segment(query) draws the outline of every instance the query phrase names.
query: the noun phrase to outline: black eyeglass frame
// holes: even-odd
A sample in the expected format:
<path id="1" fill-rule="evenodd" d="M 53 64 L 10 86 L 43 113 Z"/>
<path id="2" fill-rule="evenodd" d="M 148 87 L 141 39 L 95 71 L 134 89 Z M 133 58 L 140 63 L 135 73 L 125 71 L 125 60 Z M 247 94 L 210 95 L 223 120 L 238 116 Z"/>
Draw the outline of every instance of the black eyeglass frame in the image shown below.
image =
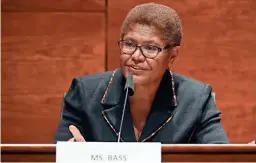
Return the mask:
<path id="1" fill-rule="evenodd" d="M 171 48 L 173 46 L 169 45 L 169 44 L 162 48 L 158 47 L 159 46 L 149 45 L 150 46 L 157 48 L 158 50 L 157 54 L 153 57 L 149 57 L 143 54 L 143 49 L 142 51 L 141 47 L 146 45 L 148 44 L 143 45 L 139 45 L 141 46 L 134 44 L 136 46 L 134 51 L 131 53 L 127 53 L 123 52 L 121 47 L 121 43 L 127 41 L 122 39 L 118 41 L 118 44 L 121 51 L 125 54 L 132 55 L 139 47 L 140 52 L 142 53 L 144 57 L 152 59 L 156 57 L 158 54 L 164 50 Z"/>

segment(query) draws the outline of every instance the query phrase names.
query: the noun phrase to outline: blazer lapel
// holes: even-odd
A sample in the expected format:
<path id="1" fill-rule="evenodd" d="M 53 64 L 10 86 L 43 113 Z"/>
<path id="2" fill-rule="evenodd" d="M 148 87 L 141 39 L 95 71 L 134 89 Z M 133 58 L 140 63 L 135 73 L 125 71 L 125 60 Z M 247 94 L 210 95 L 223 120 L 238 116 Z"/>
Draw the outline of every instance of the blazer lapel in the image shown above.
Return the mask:
<path id="1" fill-rule="evenodd" d="M 172 119 L 172 115 L 175 107 L 174 104 L 172 88 L 171 81 L 171 77 L 168 71 L 164 74 L 161 82 L 157 92 L 149 114 L 147 118 L 147 120 L 142 132 L 141 137 L 140 135 L 139 141 L 143 141 L 142 142 L 146 141 L 150 139 L 158 132 Z"/>
<path id="2" fill-rule="evenodd" d="M 118 135 L 120 128 L 121 120 L 123 108 L 125 96 L 124 88 L 125 84 L 125 79 L 122 74 L 120 69 L 116 69 L 113 73 L 109 81 L 108 85 L 106 89 L 103 97 L 102 100 L 103 109 L 102 114 L 104 118 L 117 137 L 118 139 Z M 126 106 L 121 135 L 121 141 L 129 142 L 133 142 L 136 141 L 135 135 L 134 133 L 132 120 L 129 107 L 129 102 L 127 102 L 127 106 Z"/>
<path id="3" fill-rule="evenodd" d="M 166 71 L 158 89 L 144 128 L 138 141 L 148 141 L 168 123 L 172 118 L 173 110 L 175 109 L 172 90 L 171 77 L 168 71 Z M 113 73 L 110 79 L 102 100 L 103 109 L 102 114 L 104 118 L 117 137 L 118 139 L 118 136 L 121 120 L 122 113 L 124 102 L 125 95 L 124 88 L 126 81 L 122 74 L 120 69 L 116 69 Z M 136 142 L 136 138 L 135 136 L 131 114 L 130 111 L 129 102 L 128 100 L 123 121 L 123 125 L 121 135 L 121 141 L 128 142 Z"/>

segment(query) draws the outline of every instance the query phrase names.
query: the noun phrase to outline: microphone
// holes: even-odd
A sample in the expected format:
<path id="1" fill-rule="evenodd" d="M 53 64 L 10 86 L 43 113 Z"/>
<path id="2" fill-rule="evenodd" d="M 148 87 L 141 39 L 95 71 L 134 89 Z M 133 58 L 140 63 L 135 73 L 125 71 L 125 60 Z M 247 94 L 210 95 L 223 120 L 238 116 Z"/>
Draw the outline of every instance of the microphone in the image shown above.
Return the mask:
<path id="1" fill-rule="evenodd" d="M 124 90 L 125 90 L 125 96 L 123 110 L 121 120 L 119 131 L 118 136 L 118 142 L 117 140 L 118 144 L 120 141 L 122 128 L 124 116 L 126 105 L 128 95 L 131 96 L 134 94 L 134 88 L 133 77 L 132 73 L 129 73 L 128 76 L 128 78 L 127 78 Z"/>

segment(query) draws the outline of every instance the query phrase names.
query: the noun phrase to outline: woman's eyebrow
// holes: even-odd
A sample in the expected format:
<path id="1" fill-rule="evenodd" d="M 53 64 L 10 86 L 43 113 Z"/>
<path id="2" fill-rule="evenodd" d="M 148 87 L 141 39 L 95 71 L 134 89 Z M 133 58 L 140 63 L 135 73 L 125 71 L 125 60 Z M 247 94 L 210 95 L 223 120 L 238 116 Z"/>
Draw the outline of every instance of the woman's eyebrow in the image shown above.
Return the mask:
<path id="1" fill-rule="evenodd" d="M 136 40 L 130 37 L 124 37 L 123 40 L 127 41 L 131 41 L 136 42 Z"/>
<path id="2" fill-rule="evenodd" d="M 155 46 L 161 46 L 159 44 L 154 41 L 150 40 L 148 41 L 143 41 L 144 44 L 148 44 L 152 45 L 153 44 Z"/>
<path id="3" fill-rule="evenodd" d="M 153 44 L 155 46 L 159 46 L 160 48 L 160 45 L 154 41 L 152 40 L 151 40 L 137 41 L 136 39 L 130 37 L 124 38 L 124 40 L 129 41 L 135 42 L 136 43 L 140 43 L 142 45 L 146 45 L 144 44 L 148 45 L 152 45 Z"/>

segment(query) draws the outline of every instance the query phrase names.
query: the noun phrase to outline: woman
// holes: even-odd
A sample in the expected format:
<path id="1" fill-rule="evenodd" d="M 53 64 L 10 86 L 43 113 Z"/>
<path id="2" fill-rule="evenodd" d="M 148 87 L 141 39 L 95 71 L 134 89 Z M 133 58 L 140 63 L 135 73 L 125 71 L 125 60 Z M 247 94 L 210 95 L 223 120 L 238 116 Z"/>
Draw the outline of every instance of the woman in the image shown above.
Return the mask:
<path id="1" fill-rule="evenodd" d="M 216 108 L 214 99 L 211 95 L 211 87 L 203 83 L 172 72 L 172 65 L 179 54 L 179 50 L 182 36 L 182 26 L 178 15 L 174 10 L 166 6 L 152 3 L 135 6 L 128 14 L 122 25 L 121 32 L 121 38 L 118 43 L 121 53 L 120 58 L 121 68 L 113 71 L 79 77 L 74 79 L 64 101 L 62 117 L 55 137 L 55 141 L 98 141 L 113 142 L 117 141 L 125 95 L 124 86 L 129 73 L 133 73 L 134 91 L 134 95 L 128 98 L 123 124 L 121 136 L 121 141 L 128 142 L 144 142 L 148 141 L 166 143 L 164 144 L 183 143 L 229 143 L 228 139 L 221 125 L 219 116 L 220 112 Z"/>

